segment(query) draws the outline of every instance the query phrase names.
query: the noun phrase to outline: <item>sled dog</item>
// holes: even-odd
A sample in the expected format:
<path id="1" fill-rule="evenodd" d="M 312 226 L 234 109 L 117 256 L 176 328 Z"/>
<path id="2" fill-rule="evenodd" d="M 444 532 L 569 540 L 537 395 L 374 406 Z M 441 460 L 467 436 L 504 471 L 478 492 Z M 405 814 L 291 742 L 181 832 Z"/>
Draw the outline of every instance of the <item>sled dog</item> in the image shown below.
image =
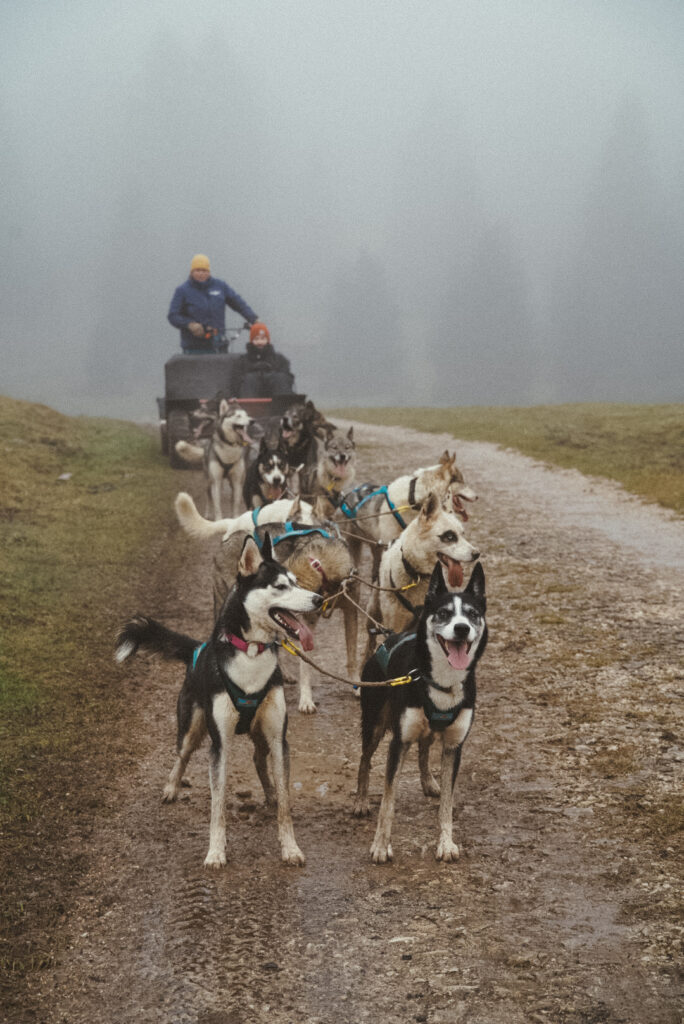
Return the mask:
<path id="1" fill-rule="evenodd" d="M 472 725 L 476 698 L 475 668 L 487 644 L 485 577 L 479 562 L 474 568 L 466 589 L 457 594 L 446 588 L 440 563 L 435 566 L 416 632 L 391 636 L 365 664 L 362 674 L 363 681 L 384 681 L 410 675 L 412 681 L 405 685 L 364 688 L 361 693 L 362 752 L 360 760 L 354 816 L 369 815 L 368 787 L 371 758 L 385 733 L 391 732 L 386 765 L 385 786 L 370 856 L 374 863 L 384 863 L 393 859 L 391 833 L 400 773 L 406 753 L 413 742 L 418 742 L 423 788 L 429 796 L 438 792 L 425 786 L 429 748 L 438 733 L 442 739 L 439 833 L 435 859 L 449 862 L 459 858 L 459 847 L 453 840 L 453 796 L 463 745 Z"/>
<path id="2" fill-rule="evenodd" d="M 336 429 L 330 429 L 326 432 L 325 439 L 317 441 L 317 455 L 315 464 L 304 468 L 300 473 L 300 490 L 303 496 L 309 500 L 314 500 L 319 495 L 329 503 L 329 514 L 332 515 L 340 500 L 343 493 L 351 487 L 354 481 L 356 460 L 356 448 L 354 440 L 353 426 L 346 432 Z"/>
<path id="3" fill-rule="evenodd" d="M 234 517 L 241 511 L 242 494 L 245 481 L 245 454 L 250 445 L 249 429 L 254 420 L 237 402 L 221 399 L 210 440 L 203 445 L 180 441 L 176 443 L 176 450 L 179 456 L 190 463 L 195 463 L 199 460 L 200 447 L 207 481 L 207 514 L 212 512 L 215 520 L 222 519 L 221 494 L 224 478 L 229 481 L 231 488 L 231 510 Z"/>
<path id="4" fill-rule="evenodd" d="M 234 518 L 225 518 L 213 521 L 205 518 L 199 512 L 191 496 L 186 492 L 178 492 L 174 504 L 178 520 L 185 532 L 196 539 L 206 539 L 220 535 L 225 539 L 235 532 L 250 532 L 257 526 L 272 523 L 282 523 L 293 518 L 310 525 L 314 523 L 314 511 L 312 506 L 298 497 L 294 499 L 283 499 L 272 502 L 260 508 L 245 512 Z"/>
<path id="5" fill-rule="evenodd" d="M 283 862 L 293 865 L 302 865 L 305 859 L 295 840 L 289 805 L 289 752 L 286 737 L 287 714 L 276 650 L 276 640 L 296 637 L 306 651 L 314 645 L 309 627 L 295 616 L 320 608 L 321 596 L 298 586 L 293 575 L 272 558 L 270 541 L 266 535 L 261 550 L 252 538 L 246 539 L 238 564 L 236 581 L 221 610 L 210 639 L 204 644 L 139 615 L 125 623 L 116 640 L 115 658 L 122 663 L 142 648 L 186 664 L 186 676 L 177 701 L 177 758 L 163 792 L 163 802 L 175 801 L 189 759 L 208 732 L 211 741 L 210 766 L 211 812 L 209 848 L 204 864 L 216 868 L 226 864 L 225 796 L 228 748 L 234 734 L 249 733 L 254 745 L 254 762 L 267 802 L 278 806 L 278 830 Z M 273 783 L 266 765 L 270 754 Z"/>
<path id="6" fill-rule="evenodd" d="M 244 504 L 248 510 L 261 507 L 285 497 L 289 477 L 291 470 L 288 454 L 282 443 L 273 444 L 267 437 L 263 435 L 256 453 L 248 462 L 243 490 Z"/>

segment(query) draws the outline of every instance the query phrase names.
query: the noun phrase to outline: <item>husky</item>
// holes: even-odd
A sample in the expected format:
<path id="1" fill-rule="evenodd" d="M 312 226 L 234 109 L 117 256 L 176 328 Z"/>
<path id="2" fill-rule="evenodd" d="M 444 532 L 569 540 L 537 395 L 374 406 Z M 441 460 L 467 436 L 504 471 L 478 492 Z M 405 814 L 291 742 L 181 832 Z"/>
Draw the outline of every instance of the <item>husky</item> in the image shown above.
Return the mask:
<path id="1" fill-rule="evenodd" d="M 195 539 L 206 539 L 220 535 L 225 539 L 237 532 L 250 532 L 257 526 L 272 523 L 282 523 L 288 520 L 296 519 L 308 525 L 314 524 L 314 511 L 313 506 L 297 497 L 293 499 L 282 499 L 243 513 L 236 517 L 210 520 L 200 514 L 191 496 L 186 492 L 178 492 L 174 504 L 178 520 L 185 532 Z"/>
<path id="2" fill-rule="evenodd" d="M 339 503 L 344 492 L 352 487 L 355 475 L 356 451 L 352 426 L 346 433 L 337 429 L 330 429 L 326 432 L 325 439 L 318 442 L 317 458 L 315 465 L 304 468 L 300 474 L 301 493 L 307 498 L 312 500 L 319 496 L 328 501 L 331 515 Z"/>
<path id="3" fill-rule="evenodd" d="M 372 546 L 372 578 L 376 580 L 382 551 L 418 515 L 424 498 L 434 490 L 446 509 L 454 512 L 465 522 L 469 518 L 464 503 L 477 500 L 477 494 L 465 481 L 461 472 L 456 465 L 456 455 L 445 450 L 436 465 L 417 469 L 414 473 L 398 477 L 388 485 L 380 486 L 370 483 L 362 484 L 344 495 L 338 507 L 335 517 L 347 536 L 357 567 L 359 567 L 363 544 Z"/>
<path id="4" fill-rule="evenodd" d="M 282 860 L 289 865 L 304 865 L 304 857 L 296 842 L 289 806 L 289 751 L 286 737 L 287 713 L 276 649 L 278 639 L 297 638 L 306 651 L 314 647 L 310 629 L 295 615 L 314 611 L 322 604 L 321 596 L 298 586 L 293 575 L 273 559 L 269 538 L 265 537 L 261 551 L 251 536 L 245 541 L 237 568 L 237 579 L 220 612 L 210 639 L 204 644 L 139 615 L 125 623 L 116 640 L 115 658 L 122 663 L 142 648 L 186 664 L 186 676 L 177 701 L 177 757 L 162 795 L 163 802 L 175 802 L 190 755 L 199 747 L 207 732 L 211 740 L 210 763 L 211 813 L 209 848 L 204 864 L 215 869 L 226 865 L 225 791 L 228 745 L 234 735 L 248 732 L 254 745 L 254 762 L 268 805 L 278 804 L 278 828 Z M 273 772 L 273 783 L 266 764 L 269 753 Z"/>
<path id="5" fill-rule="evenodd" d="M 291 465 L 301 465 L 304 470 L 314 466 L 318 458 L 318 450 L 317 439 L 325 440 L 327 431 L 335 429 L 334 425 L 327 420 L 324 415 L 317 410 L 310 399 L 305 402 L 296 402 L 286 409 L 279 423 L 279 437 L 287 450 Z"/>
<path id="6" fill-rule="evenodd" d="M 299 586 L 317 593 L 325 600 L 339 593 L 342 583 L 351 577 L 354 565 L 348 547 L 331 522 L 321 522 L 311 525 L 289 520 L 285 523 L 268 525 L 272 549 L 277 558 L 295 577 Z M 214 559 L 214 607 L 219 608 L 235 579 L 241 550 L 247 534 L 240 532 L 231 534 L 224 542 Z M 356 678 L 356 666 L 357 608 L 343 595 L 339 595 L 329 608 L 330 613 L 337 607 L 341 608 L 344 617 L 345 635 L 347 642 L 347 668 L 350 678 Z M 299 696 L 298 709 L 301 714 L 313 714 L 316 710 L 311 683 L 311 668 L 306 662 L 299 660 Z M 266 528 L 257 526 L 251 534 L 260 546 L 263 542 Z M 320 615 L 306 616 L 307 623 L 313 632 Z"/>
<path id="7" fill-rule="evenodd" d="M 207 481 L 207 515 L 212 512 L 215 520 L 222 519 L 221 494 L 224 478 L 229 480 L 231 487 L 231 508 L 233 516 L 237 516 L 241 510 L 242 495 L 245 479 L 245 454 L 252 442 L 248 432 L 254 420 L 237 402 L 222 399 L 219 404 L 218 413 L 213 423 L 213 431 L 208 442 L 191 444 L 182 440 L 176 443 L 176 451 L 181 458 L 191 463 L 203 462 Z M 202 417 L 200 430 L 205 430 L 209 419 Z"/>
<path id="8" fill-rule="evenodd" d="M 264 435 L 260 440 L 259 448 L 247 467 L 243 489 L 244 504 L 248 510 L 261 507 L 285 497 L 291 470 L 288 453 L 281 443 L 274 444 Z"/>
<path id="9" fill-rule="evenodd" d="M 419 514 L 389 546 L 381 557 L 378 575 L 379 590 L 375 591 L 369 612 L 393 633 L 408 629 L 416 621 L 420 612 L 420 604 L 427 590 L 431 572 L 436 560 L 441 564 L 449 588 L 454 590 L 464 585 L 463 563 L 475 562 L 481 554 L 466 538 L 460 518 L 453 512 L 445 510 L 435 492 L 431 492 L 422 503 Z M 371 654 L 371 637 L 370 633 L 365 657 Z"/>
<path id="10" fill-rule="evenodd" d="M 362 689 L 361 714 L 362 749 L 353 814 L 359 817 L 369 815 L 368 788 L 371 759 L 385 732 L 391 731 L 386 767 L 385 784 L 375 836 L 370 850 L 373 863 L 385 863 L 392 860 L 391 832 L 400 773 L 406 753 L 413 742 L 418 741 L 423 787 L 428 796 L 437 793 L 425 786 L 429 748 L 438 732 L 442 738 L 441 777 L 437 860 L 451 862 L 459 858 L 459 847 L 453 840 L 453 796 L 463 746 L 472 725 L 476 699 L 475 668 L 487 644 L 485 577 L 481 565 L 476 563 L 466 589 L 459 593 L 449 591 L 444 581 L 442 567 L 438 562 L 432 573 L 424 607 L 414 633 L 404 633 L 390 637 L 367 662 L 362 673 L 362 681 L 383 681 L 410 676 L 409 684 Z"/>

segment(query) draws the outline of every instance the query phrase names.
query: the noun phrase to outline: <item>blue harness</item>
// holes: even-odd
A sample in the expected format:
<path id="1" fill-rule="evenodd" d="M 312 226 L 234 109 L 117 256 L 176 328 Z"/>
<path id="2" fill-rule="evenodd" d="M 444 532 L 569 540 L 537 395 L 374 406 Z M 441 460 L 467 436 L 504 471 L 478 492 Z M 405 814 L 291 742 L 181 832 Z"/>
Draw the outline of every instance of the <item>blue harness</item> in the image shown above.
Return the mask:
<path id="1" fill-rule="evenodd" d="M 219 671 L 226 689 L 235 708 L 238 712 L 239 718 L 236 728 L 236 734 L 243 734 L 248 732 L 257 709 L 271 687 L 270 682 L 261 690 L 254 694 L 247 694 L 233 682 L 229 675 L 219 667 Z M 192 668 L 195 669 L 200 654 L 207 646 L 206 642 L 195 649 L 193 653 Z"/>
<path id="2" fill-rule="evenodd" d="M 431 729 L 436 732 L 443 731 L 454 722 L 462 707 L 461 702 L 444 712 L 436 706 L 430 698 L 426 686 L 422 700 L 422 707 Z M 416 639 L 416 633 L 402 634 L 398 639 L 389 638 L 375 651 L 375 658 L 385 674 L 389 674 L 389 662 L 391 655 L 403 645 Z M 421 677 L 417 676 L 416 681 Z M 433 681 L 432 685 L 436 685 Z"/>
<path id="3" fill-rule="evenodd" d="M 367 483 L 358 486 L 343 496 L 338 507 L 348 519 L 355 519 L 360 509 L 372 498 L 379 495 L 383 497 L 402 530 L 406 528 L 406 523 L 389 496 L 387 484 L 377 488 L 374 484 Z M 355 495 L 357 500 L 352 500 Z"/>
<path id="4" fill-rule="evenodd" d="M 295 523 L 289 521 L 284 524 L 284 532 L 271 539 L 271 545 L 274 547 L 283 540 L 294 537 L 314 534 L 318 534 L 325 538 L 332 539 L 332 534 L 319 526 L 305 527 L 297 527 Z M 252 519 L 254 526 L 253 538 L 261 551 L 263 543 L 257 532 L 258 523 L 257 521 L 260 508 L 255 508 L 252 513 Z"/>

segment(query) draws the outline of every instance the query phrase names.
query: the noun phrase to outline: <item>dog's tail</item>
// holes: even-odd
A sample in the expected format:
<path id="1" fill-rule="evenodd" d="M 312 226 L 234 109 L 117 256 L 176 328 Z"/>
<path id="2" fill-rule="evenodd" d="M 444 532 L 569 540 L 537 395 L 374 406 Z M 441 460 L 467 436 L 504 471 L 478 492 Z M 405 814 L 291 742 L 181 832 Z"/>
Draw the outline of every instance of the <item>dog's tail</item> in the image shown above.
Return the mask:
<path id="1" fill-rule="evenodd" d="M 207 520 L 199 513 L 191 496 L 185 492 L 179 492 L 175 500 L 175 511 L 180 524 L 189 535 L 197 539 L 204 539 L 218 535 L 223 535 L 234 524 L 232 519 L 223 519 L 215 521 Z"/>
<path id="2" fill-rule="evenodd" d="M 175 448 L 176 453 L 186 462 L 193 464 L 201 464 L 204 459 L 205 449 L 199 445 L 194 445 L 184 440 L 176 441 Z"/>
<path id="3" fill-rule="evenodd" d="M 136 615 L 125 623 L 118 632 L 115 642 L 115 660 L 121 664 L 137 653 L 140 649 L 159 654 L 167 660 L 177 660 L 189 665 L 198 646 L 199 642 L 188 636 L 171 630 L 154 620 L 141 615 Z"/>

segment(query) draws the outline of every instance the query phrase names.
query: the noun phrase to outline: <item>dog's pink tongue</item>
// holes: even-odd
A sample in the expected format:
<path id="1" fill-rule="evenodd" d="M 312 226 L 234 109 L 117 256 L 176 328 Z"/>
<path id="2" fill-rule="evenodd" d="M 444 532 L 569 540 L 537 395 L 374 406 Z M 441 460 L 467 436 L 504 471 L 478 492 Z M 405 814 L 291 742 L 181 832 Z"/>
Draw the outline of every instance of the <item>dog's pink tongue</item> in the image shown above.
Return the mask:
<path id="1" fill-rule="evenodd" d="M 447 565 L 448 585 L 452 588 L 458 588 L 462 587 L 464 579 L 463 569 L 460 563 L 452 559 L 447 559 Z"/>
<path id="2" fill-rule="evenodd" d="M 469 661 L 467 647 L 465 642 L 458 644 L 450 641 L 446 643 L 448 652 L 447 658 L 449 665 L 453 668 L 463 670 L 468 668 Z"/>
<path id="3" fill-rule="evenodd" d="M 303 650 L 310 651 L 314 648 L 314 641 L 312 632 L 306 623 L 299 622 L 297 623 L 298 629 L 298 636 Z"/>

